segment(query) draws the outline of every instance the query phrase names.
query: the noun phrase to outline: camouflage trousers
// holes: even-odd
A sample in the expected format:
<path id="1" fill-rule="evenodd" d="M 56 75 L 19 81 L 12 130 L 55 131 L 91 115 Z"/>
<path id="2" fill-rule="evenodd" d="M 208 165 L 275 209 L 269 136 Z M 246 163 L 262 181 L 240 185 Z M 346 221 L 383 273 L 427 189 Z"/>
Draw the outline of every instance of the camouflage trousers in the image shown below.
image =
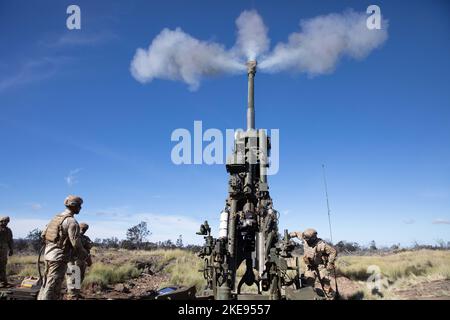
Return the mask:
<path id="1" fill-rule="evenodd" d="M 8 257 L 8 250 L 1 248 L 0 251 L 0 284 L 6 285 L 7 283 L 6 269 Z"/>
<path id="2" fill-rule="evenodd" d="M 316 289 L 324 291 L 324 296 L 329 298 L 333 298 L 335 293 L 331 285 L 331 280 L 330 271 L 324 266 L 320 264 L 315 271 L 314 268 L 307 268 L 304 274 L 308 285 L 312 286 Z"/>
<path id="3" fill-rule="evenodd" d="M 46 261 L 45 276 L 44 274 L 43 284 L 38 295 L 38 300 L 61 300 L 61 295 L 62 285 L 64 280 L 67 268 L 67 262 L 63 261 Z"/>

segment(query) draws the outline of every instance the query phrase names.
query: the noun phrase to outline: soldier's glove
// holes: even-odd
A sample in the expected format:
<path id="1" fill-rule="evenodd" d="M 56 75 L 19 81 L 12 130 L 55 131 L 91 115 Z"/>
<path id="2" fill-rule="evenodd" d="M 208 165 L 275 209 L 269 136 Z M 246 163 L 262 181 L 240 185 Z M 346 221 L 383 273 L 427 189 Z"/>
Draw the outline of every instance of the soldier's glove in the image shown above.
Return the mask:
<path id="1" fill-rule="evenodd" d="M 13 250 L 10 250 L 9 252 L 9 256 L 12 256 L 13 254 Z"/>

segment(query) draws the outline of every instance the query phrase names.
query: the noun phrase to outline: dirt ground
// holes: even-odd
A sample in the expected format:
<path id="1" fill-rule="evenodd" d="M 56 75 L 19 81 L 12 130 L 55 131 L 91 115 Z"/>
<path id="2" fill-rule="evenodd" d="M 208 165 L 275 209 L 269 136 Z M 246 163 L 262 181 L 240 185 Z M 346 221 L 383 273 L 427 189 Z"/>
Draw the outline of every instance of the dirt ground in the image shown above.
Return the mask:
<path id="1" fill-rule="evenodd" d="M 438 280 L 429 282 L 418 284 L 412 288 L 400 290 L 396 290 L 395 294 L 402 299 L 411 300 L 450 300 L 450 280 Z"/>
<path id="2" fill-rule="evenodd" d="M 94 282 L 83 286 L 82 295 L 83 299 L 144 299 L 154 297 L 157 290 L 169 284 L 176 285 L 188 285 L 184 283 L 170 283 L 172 267 L 186 264 L 187 267 L 177 272 L 184 273 L 188 270 L 196 272 L 191 260 L 177 260 L 172 257 L 165 257 L 151 254 L 147 252 L 132 251 L 128 252 L 106 250 L 108 251 L 98 251 L 94 258 L 95 263 L 119 267 L 127 263 L 131 264 L 141 271 L 139 276 L 117 283 L 102 285 Z M 367 299 L 374 299 L 429 300 L 450 300 L 450 280 L 432 279 L 417 281 L 417 279 L 401 287 L 390 284 L 389 289 L 382 292 L 377 296 L 369 292 L 365 281 L 357 281 L 339 273 L 338 278 L 338 288 L 342 299 L 356 300 Z M 12 285 L 19 286 L 24 276 L 11 275 L 9 279 Z M 186 252 L 179 253 L 180 259 L 186 258 Z M 13 266 L 15 271 L 20 270 L 21 265 Z M 332 280 L 332 288 L 336 286 Z M 183 264 L 176 261 L 184 261 Z"/>
<path id="3" fill-rule="evenodd" d="M 138 299 L 153 296 L 157 290 L 162 286 L 160 285 L 168 280 L 168 275 L 155 275 L 143 274 L 137 278 L 126 281 L 126 282 L 113 285 L 103 288 L 97 285 L 91 285 L 81 291 L 84 299 Z"/>

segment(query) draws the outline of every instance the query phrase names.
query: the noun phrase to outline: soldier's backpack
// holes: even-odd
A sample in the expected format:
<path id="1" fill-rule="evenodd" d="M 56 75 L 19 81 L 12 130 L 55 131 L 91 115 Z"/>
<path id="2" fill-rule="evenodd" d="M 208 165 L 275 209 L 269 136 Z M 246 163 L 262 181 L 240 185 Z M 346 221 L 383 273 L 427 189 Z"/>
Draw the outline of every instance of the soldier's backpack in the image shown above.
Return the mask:
<path id="1" fill-rule="evenodd" d="M 66 214 L 62 214 L 54 217 L 47 226 L 45 231 L 44 234 L 44 239 L 49 242 L 53 243 L 57 243 L 59 242 L 61 233 L 62 225 L 65 219 L 69 217 L 71 215 Z"/>

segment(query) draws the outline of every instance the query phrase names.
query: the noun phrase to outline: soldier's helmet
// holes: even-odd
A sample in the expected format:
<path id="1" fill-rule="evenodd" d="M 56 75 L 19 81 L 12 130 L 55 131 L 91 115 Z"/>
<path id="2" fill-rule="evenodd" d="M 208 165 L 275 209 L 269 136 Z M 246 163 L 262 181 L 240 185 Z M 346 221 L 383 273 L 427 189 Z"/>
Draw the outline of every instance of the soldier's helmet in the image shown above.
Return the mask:
<path id="1" fill-rule="evenodd" d="M 86 223 L 80 223 L 79 226 L 82 231 L 87 231 L 89 227 L 90 226 Z"/>
<path id="2" fill-rule="evenodd" d="M 83 200 L 81 197 L 72 195 L 69 195 L 64 201 L 64 205 L 67 207 L 81 206 L 83 204 Z"/>
<path id="3" fill-rule="evenodd" d="M 309 228 L 310 229 L 306 229 L 303 233 L 303 238 L 306 240 L 313 239 L 317 238 L 317 231 L 315 229 Z"/>
<path id="4" fill-rule="evenodd" d="M 0 217 L 0 222 L 4 223 L 8 223 L 10 222 L 10 218 L 7 216 L 3 216 L 5 217 Z"/>

